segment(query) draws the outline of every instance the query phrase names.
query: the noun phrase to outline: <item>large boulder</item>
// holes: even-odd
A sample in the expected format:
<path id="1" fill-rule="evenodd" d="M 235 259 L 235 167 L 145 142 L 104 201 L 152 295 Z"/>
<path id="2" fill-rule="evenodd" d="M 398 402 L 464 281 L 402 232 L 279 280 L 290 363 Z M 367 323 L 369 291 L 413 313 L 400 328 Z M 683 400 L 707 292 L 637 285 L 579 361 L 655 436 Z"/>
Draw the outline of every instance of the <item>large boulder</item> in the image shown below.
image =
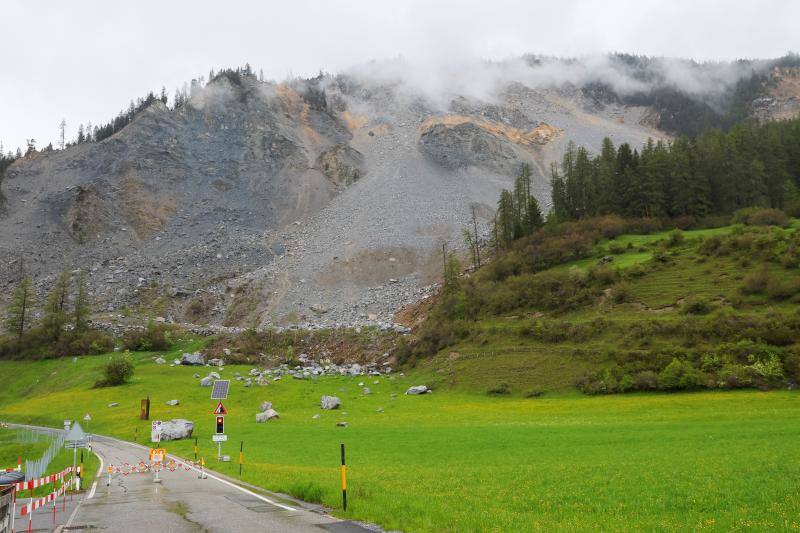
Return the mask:
<path id="1" fill-rule="evenodd" d="M 321 408 L 330 410 L 331 409 L 338 409 L 341 403 L 339 398 L 334 396 L 321 396 Z"/>
<path id="2" fill-rule="evenodd" d="M 193 353 L 183 353 L 180 359 L 180 365 L 204 365 L 205 361 L 203 355 L 198 352 Z"/>
<path id="3" fill-rule="evenodd" d="M 191 421 L 183 419 L 172 419 L 161 423 L 161 440 L 163 441 L 183 439 L 191 437 L 194 425 Z"/>
<path id="4" fill-rule="evenodd" d="M 269 420 L 274 419 L 280 418 L 278 412 L 271 408 L 256 414 L 256 423 L 263 423 Z"/>
<path id="5" fill-rule="evenodd" d="M 423 385 L 419 385 L 417 386 L 413 386 L 408 389 L 405 393 L 407 395 L 415 395 L 424 394 L 428 392 L 429 392 L 429 390 L 427 386 Z"/>

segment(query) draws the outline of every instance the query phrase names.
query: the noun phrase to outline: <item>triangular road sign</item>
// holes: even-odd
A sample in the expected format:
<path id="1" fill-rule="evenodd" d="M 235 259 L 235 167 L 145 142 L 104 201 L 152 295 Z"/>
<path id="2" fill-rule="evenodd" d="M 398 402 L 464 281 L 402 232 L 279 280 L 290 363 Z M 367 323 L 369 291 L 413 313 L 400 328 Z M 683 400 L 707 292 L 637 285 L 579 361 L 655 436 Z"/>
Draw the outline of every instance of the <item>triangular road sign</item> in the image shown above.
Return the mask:
<path id="1" fill-rule="evenodd" d="M 212 414 L 217 415 L 226 415 L 227 411 L 222 402 L 219 402 L 215 410 L 214 410 Z"/>

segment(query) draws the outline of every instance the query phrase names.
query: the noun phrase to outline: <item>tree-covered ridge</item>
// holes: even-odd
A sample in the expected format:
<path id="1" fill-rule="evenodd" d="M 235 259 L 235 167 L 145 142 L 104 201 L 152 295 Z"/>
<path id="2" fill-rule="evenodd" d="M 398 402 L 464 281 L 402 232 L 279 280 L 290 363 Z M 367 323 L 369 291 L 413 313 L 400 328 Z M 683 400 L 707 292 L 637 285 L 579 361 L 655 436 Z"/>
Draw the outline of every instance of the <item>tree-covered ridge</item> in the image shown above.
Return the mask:
<path id="1" fill-rule="evenodd" d="M 593 156 L 584 148 L 569 144 L 560 165 L 553 165 L 551 178 L 553 211 L 558 220 L 573 220 L 614 213 L 624 217 L 704 217 L 710 215 L 730 214 L 741 208 L 759 206 L 783 209 L 795 215 L 800 208 L 800 120 L 759 124 L 752 122 L 740 123 L 726 133 L 716 129 L 708 130 L 696 138 L 680 137 L 670 142 L 649 140 L 639 151 L 626 143 L 617 147 L 606 137 L 599 154 Z"/>

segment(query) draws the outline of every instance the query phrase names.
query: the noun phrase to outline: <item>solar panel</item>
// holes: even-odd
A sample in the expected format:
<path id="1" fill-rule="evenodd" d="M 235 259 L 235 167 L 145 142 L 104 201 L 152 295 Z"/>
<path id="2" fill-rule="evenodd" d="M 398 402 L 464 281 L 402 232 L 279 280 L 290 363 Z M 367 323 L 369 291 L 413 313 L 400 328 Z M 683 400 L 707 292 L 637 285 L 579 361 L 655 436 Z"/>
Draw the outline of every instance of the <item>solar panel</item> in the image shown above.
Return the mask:
<path id="1" fill-rule="evenodd" d="M 230 380 L 216 380 L 213 384 L 211 396 L 211 399 L 226 399 L 228 395 L 229 386 Z"/>

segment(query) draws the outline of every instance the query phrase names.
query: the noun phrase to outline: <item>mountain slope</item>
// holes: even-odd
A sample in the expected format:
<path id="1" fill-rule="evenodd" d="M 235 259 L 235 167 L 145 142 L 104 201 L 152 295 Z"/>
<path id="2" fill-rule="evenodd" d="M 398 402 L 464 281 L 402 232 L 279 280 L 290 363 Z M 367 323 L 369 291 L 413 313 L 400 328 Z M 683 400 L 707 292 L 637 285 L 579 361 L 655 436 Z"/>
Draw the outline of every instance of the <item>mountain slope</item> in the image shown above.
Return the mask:
<path id="1" fill-rule="evenodd" d="M 636 144 L 659 132 L 641 124 L 648 109 L 620 104 L 599 105 L 573 85 L 534 88 L 517 82 L 508 83 L 491 100 L 451 94 L 444 104 L 401 86 L 353 76 L 325 77 L 277 85 L 246 76 L 219 75 L 205 87 L 196 89 L 187 103 L 174 111 L 157 102 L 138 114 L 131 124 L 103 142 L 79 144 L 61 152 L 35 153 L 14 163 L 7 171 L 0 190 L 7 199 L 0 245 L 0 283 L 12 283 L 23 269 L 36 277 L 42 291 L 60 269 L 89 268 L 91 290 L 105 313 L 133 307 L 149 314 L 171 315 L 175 320 L 246 325 L 300 321 L 334 324 L 389 320 L 396 309 L 417 299 L 437 279 L 442 244 L 460 246 L 460 233 L 474 204 L 485 229 L 500 189 L 508 187 L 522 162 L 534 169 L 534 192 L 544 206 L 549 205 L 548 165 L 559 157 L 568 141 L 596 148 L 603 137 Z"/>

